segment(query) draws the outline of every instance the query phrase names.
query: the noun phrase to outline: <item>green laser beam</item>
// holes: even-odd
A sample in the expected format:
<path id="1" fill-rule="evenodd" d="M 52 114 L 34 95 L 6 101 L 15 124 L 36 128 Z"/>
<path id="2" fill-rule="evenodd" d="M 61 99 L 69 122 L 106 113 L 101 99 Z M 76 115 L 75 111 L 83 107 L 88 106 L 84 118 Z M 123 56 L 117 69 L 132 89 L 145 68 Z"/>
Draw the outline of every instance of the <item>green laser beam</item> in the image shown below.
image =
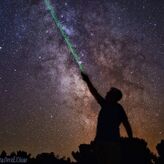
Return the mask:
<path id="1" fill-rule="evenodd" d="M 50 0 L 44 0 L 46 6 L 51 15 L 52 18 L 54 22 L 58 28 L 67 45 L 67 46 L 70 51 L 73 58 L 76 62 L 78 65 L 80 70 L 83 72 L 84 68 L 83 70 L 83 66 L 80 60 L 80 58 L 77 52 L 76 51 L 76 50 L 72 44 L 68 36 L 65 31 L 64 31 L 60 22 L 54 9 L 52 5 L 51 4 Z"/>

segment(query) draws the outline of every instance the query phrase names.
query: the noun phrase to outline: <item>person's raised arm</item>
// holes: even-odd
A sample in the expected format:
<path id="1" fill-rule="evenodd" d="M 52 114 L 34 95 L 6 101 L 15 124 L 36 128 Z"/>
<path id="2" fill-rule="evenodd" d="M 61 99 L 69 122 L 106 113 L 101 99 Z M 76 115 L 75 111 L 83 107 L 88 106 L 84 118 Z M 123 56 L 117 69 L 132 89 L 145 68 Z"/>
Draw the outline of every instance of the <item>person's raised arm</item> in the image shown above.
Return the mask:
<path id="1" fill-rule="evenodd" d="M 86 82 L 89 89 L 91 93 L 97 101 L 101 106 L 104 104 L 104 98 L 98 93 L 96 89 L 91 82 L 89 78 L 85 73 L 81 72 L 82 77 L 85 82 Z"/>

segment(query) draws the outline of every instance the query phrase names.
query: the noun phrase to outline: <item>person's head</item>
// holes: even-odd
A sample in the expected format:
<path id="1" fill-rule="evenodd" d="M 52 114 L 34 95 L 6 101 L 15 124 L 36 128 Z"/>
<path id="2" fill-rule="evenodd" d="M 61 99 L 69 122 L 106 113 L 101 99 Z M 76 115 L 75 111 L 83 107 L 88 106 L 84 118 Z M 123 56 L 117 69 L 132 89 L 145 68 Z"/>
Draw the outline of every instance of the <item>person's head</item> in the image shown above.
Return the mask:
<path id="1" fill-rule="evenodd" d="M 107 92 L 105 99 L 110 102 L 119 102 L 117 101 L 121 100 L 122 96 L 122 92 L 118 89 L 113 87 Z"/>

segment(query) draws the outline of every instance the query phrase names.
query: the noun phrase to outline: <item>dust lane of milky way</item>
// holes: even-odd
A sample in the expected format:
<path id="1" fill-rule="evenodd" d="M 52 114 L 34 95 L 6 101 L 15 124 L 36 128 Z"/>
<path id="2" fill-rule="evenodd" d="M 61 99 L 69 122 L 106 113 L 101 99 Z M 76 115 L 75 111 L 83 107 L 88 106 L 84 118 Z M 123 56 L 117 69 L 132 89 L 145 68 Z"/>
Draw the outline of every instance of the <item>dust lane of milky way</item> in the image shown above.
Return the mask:
<path id="1" fill-rule="evenodd" d="M 34 154 L 47 151 L 52 151 L 58 154 L 69 156 L 73 150 L 77 149 L 79 144 L 84 143 L 88 143 L 94 138 L 97 118 L 99 107 L 89 92 L 87 87 L 82 80 L 77 66 L 72 59 L 64 41 L 46 9 L 43 1 L 29 0 L 5 0 L 0 3 L 0 17 L 1 21 L 0 28 L 0 104 L 0 142 L 1 148 L 10 151 L 21 149 L 25 150 Z M 127 114 L 132 125 L 135 136 L 145 138 L 148 142 L 150 147 L 154 152 L 156 144 L 164 137 L 164 112 L 162 108 L 164 105 L 164 80 L 163 76 L 164 72 L 164 23 L 163 19 L 164 11 L 164 1 L 140 0 L 129 1 L 113 0 L 96 0 L 92 1 L 72 0 L 51 0 L 64 29 L 76 48 L 84 65 L 85 70 L 100 93 L 104 96 L 111 86 L 119 87 L 123 92 L 124 96 L 121 102 L 125 108 Z M 122 135 L 125 135 L 125 131 L 121 128 Z"/>

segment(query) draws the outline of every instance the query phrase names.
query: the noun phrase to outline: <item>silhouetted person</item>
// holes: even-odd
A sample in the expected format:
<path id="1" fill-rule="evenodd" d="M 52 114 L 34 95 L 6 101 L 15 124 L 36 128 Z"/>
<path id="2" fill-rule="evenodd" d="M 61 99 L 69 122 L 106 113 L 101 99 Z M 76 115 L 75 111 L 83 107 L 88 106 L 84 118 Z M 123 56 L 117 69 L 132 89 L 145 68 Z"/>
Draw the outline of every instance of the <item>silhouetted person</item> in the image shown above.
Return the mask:
<path id="1" fill-rule="evenodd" d="M 120 90 L 116 88 L 112 88 L 109 90 L 104 98 L 100 95 L 92 84 L 87 75 L 82 72 L 81 73 L 83 79 L 87 84 L 90 91 L 101 107 L 101 109 L 99 113 L 97 126 L 97 130 L 96 134 L 95 141 L 116 141 L 120 139 L 120 134 L 119 127 L 122 122 L 123 124 L 129 137 L 130 138 L 134 137 L 133 136 L 131 127 L 126 114 L 123 108 L 118 102 L 122 98 L 122 94 Z"/>

